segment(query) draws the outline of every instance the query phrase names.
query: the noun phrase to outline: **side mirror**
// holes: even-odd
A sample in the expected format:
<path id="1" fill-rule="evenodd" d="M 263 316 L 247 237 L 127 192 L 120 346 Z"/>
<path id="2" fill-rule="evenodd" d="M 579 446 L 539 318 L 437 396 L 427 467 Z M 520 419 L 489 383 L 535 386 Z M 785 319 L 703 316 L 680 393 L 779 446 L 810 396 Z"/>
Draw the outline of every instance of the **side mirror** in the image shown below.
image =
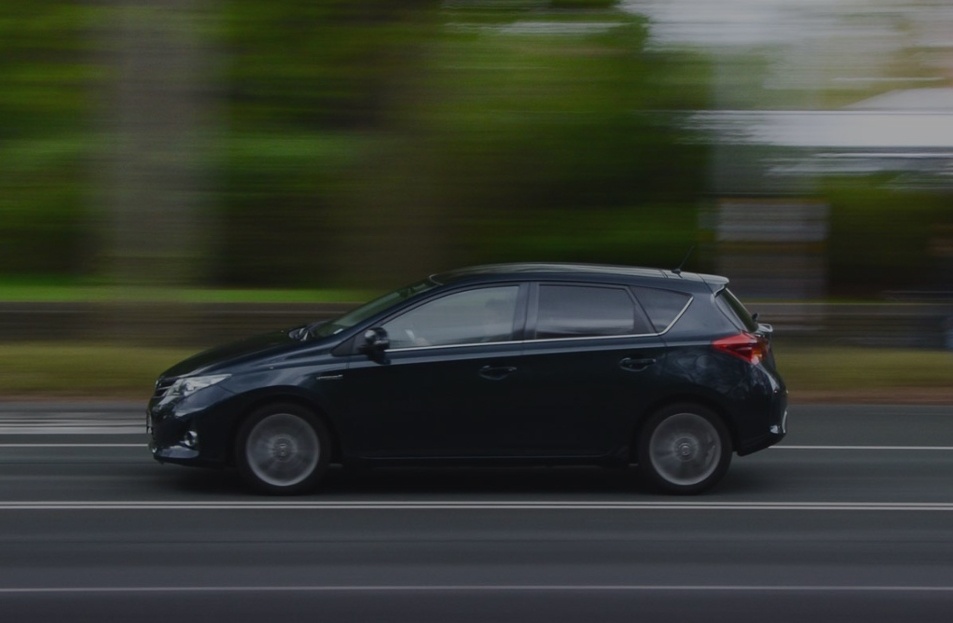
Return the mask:
<path id="1" fill-rule="evenodd" d="M 390 341 L 386 331 L 380 327 L 374 327 L 365 331 L 363 335 L 363 343 L 360 347 L 360 351 L 367 355 L 371 360 L 384 364 L 390 363 L 385 353 L 390 346 Z"/>

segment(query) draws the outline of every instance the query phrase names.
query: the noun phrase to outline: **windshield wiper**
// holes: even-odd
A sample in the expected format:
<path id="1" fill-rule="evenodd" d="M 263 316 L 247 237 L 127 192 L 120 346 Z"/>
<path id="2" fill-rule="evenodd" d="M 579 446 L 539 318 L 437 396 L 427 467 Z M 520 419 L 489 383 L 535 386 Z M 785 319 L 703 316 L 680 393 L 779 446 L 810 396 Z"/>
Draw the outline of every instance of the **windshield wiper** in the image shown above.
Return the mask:
<path id="1" fill-rule="evenodd" d="M 328 323 L 328 320 L 321 320 L 309 324 L 303 327 L 306 337 L 319 337 L 315 332 L 316 329 Z"/>

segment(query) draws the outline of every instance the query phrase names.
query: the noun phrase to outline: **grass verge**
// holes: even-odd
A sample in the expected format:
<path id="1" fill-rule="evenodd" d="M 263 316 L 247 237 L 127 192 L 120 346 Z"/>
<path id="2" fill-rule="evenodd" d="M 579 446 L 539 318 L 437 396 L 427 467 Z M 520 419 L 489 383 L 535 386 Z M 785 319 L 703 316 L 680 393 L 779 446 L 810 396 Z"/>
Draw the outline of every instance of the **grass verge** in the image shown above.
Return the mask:
<path id="1" fill-rule="evenodd" d="M 938 350 L 847 347 L 780 347 L 775 349 L 779 369 L 788 386 L 792 402 L 853 402 L 890 404 L 917 403 L 953 404 L 953 352 Z"/>
<path id="2" fill-rule="evenodd" d="M 73 398 L 142 399 L 144 404 L 151 395 L 155 378 L 164 370 L 193 352 L 187 349 L 163 348 L 136 348 L 108 345 L 24 343 L 20 344 L 0 344 L 0 397 L 48 399 Z"/>
<path id="3" fill-rule="evenodd" d="M 62 302 L 68 303 L 91 302 L 147 302 L 154 301 L 188 303 L 333 303 L 350 301 L 363 302 L 377 293 L 360 290 L 323 289 L 315 290 L 293 289 L 283 290 L 176 288 L 154 287 L 82 286 L 48 284 L 20 283 L 0 280 L 0 302 L 37 302 L 41 303 Z"/>

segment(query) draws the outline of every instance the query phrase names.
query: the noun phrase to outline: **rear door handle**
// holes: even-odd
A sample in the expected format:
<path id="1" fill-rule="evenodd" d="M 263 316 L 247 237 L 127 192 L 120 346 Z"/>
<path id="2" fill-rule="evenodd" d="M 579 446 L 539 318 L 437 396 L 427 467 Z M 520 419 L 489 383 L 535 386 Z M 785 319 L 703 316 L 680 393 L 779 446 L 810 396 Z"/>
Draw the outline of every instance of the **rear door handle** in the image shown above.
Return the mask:
<path id="1" fill-rule="evenodd" d="M 619 366 L 623 369 L 629 371 L 635 371 L 635 372 L 644 370 L 656 362 L 656 358 L 636 358 L 626 357 L 619 361 Z"/>
<path id="2" fill-rule="evenodd" d="M 513 366 L 493 366 L 487 365 L 480 368 L 479 375 L 484 378 L 490 380 L 501 380 L 506 377 L 515 372 L 517 368 Z"/>

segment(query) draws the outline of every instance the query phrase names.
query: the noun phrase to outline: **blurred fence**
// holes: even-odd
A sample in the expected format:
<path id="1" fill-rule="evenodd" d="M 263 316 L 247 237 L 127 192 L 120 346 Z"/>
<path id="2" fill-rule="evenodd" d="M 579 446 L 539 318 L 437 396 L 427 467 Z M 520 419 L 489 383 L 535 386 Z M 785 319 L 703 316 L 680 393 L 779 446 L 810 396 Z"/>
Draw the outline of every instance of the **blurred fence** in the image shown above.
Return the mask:
<path id="1" fill-rule="evenodd" d="M 338 316 L 354 304 L 316 304 L 298 303 L 276 304 L 234 303 L 201 304 L 133 303 L 8 303 L 0 303 L 0 342 L 49 341 L 82 341 L 190 347 L 203 347 L 267 331 L 292 327 Z"/>
<path id="2" fill-rule="evenodd" d="M 272 304 L 250 303 L 172 304 L 128 303 L 122 305 L 98 303 L 12 303 L 0 303 L 0 342 L 51 341 L 87 341 L 200 348 L 266 331 L 291 327 L 337 316 L 352 307 L 349 303 L 306 303 Z M 751 312 L 759 312 L 759 320 L 774 325 L 776 337 L 788 343 L 941 349 L 953 349 L 953 298 L 953 293 L 927 302 L 888 302 L 868 304 L 791 303 L 750 303 Z"/>
<path id="3" fill-rule="evenodd" d="M 759 320 L 772 324 L 778 338 L 789 343 L 801 342 L 806 344 L 939 349 L 953 349 L 953 297 L 946 301 L 932 302 L 897 302 L 849 304 L 845 303 L 754 303 L 749 306 L 752 312 L 759 312 Z"/>

